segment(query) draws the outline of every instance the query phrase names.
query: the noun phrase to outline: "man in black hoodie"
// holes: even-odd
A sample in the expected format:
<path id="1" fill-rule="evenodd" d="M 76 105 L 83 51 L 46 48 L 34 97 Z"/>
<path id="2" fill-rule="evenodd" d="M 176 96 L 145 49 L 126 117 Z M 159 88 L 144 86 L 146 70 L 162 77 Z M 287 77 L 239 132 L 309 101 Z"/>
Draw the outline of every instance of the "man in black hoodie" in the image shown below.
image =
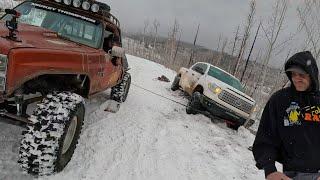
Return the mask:
<path id="1" fill-rule="evenodd" d="M 266 179 L 282 179 L 284 180 L 289 178 L 300 179 L 316 179 L 320 177 L 320 99 L 318 75 L 318 68 L 315 59 L 309 51 L 298 53 L 289 58 L 285 65 L 285 70 L 288 77 L 291 82 L 291 86 L 280 90 L 273 94 L 265 106 L 253 147 L 253 154 L 256 161 L 256 166 L 260 169 L 264 169 Z M 283 173 L 277 171 L 275 164 L 276 161 L 283 164 Z"/>

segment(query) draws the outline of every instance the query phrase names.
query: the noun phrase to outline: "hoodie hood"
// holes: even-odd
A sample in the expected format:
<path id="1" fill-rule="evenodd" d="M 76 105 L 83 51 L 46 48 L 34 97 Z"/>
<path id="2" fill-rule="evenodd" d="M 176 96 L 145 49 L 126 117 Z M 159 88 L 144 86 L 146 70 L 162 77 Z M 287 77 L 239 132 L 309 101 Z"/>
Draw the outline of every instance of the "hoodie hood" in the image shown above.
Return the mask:
<path id="1" fill-rule="evenodd" d="M 306 51 L 302 52 L 300 52 L 295 54 L 291 57 L 288 60 L 285 64 L 285 68 L 286 74 L 291 82 L 291 86 L 294 86 L 292 81 L 291 74 L 290 72 L 287 72 L 288 69 L 294 67 L 299 67 L 303 70 L 308 74 L 310 75 L 311 83 L 311 87 L 310 91 L 314 92 L 319 91 L 319 87 L 318 74 L 319 74 L 317 64 L 315 59 L 311 53 L 312 52 Z"/>

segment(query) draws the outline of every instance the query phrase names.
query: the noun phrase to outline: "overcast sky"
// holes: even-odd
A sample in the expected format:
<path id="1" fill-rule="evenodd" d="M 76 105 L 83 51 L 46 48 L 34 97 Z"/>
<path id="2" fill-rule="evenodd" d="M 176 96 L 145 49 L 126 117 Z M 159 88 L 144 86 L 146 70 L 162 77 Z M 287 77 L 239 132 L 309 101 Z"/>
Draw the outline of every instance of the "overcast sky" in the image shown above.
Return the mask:
<path id="1" fill-rule="evenodd" d="M 129 32 L 143 32 L 144 23 L 147 19 L 151 24 L 155 18 L 160 22 L 160 34 L 163 36 L 167 36 L 169 28 L 173 25 L 175 18 L 178 21 L 182 30 L 182 40 L 190 42 L 194 42 L 193 41 L 197 26 L 200 22 L 199 38 L 197 44 L 202 45 L 211 49 L 216 49 L 218 45 L 219 34 L 229 38 L 228 50 L 231 52 L 232 42 L 238 25 L 242 25 L 239 31 L 243 32 L 243 26 L 249 11 L 249 0 L 107 0 L 99 0 L 108 3 L 111 7 L 112 13 L 117 16 L 121 23 L 123 30 Z M 252 38 L 253 37 L 260 20 L 261 18 L 266 26 L 267 18 L 271 16 L 273 8 L 274 0 L 257 0 L 256 21 L 252 31 Z M 290 4 L 286 20 L 285 21 L 285 29 L 281 34 L 283 39 L 291 33 L 297 31 L 297 22 L 298 24 L 296 9 L 297 5 L 300 0 L 290 0 Z M 266 45 L 263 33 L 261 30 L 257 43 L 257 45 L 253 52 L 254 57 L 260 49 L 264 50 Z M 278 66 L 283 66 L 284 60 L 288 53 L 288 50 L 286 50 L 278 56 L 272 58 L 272 64 Z M 250 45 L 251 46 L 252 39 L 251 38 Z"/>

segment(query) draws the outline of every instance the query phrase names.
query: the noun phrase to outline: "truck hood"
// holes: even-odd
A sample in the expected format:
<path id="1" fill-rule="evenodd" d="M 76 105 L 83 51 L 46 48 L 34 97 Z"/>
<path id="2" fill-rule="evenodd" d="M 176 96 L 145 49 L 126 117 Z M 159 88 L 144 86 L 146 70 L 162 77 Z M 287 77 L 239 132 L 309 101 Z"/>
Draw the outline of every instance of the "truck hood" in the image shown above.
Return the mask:
<path id="1" fill-rule="evenodd" d="M 44 28 L 20 23 L 18 26 L 18 32 L 16 32 L 18 40 L 22 41 L 20 42 L 13 41 L 5 37 L 9 35 L 9 31 L 6 27 L 4 22 L 0 20 L 0 54 L 8 54 L 11 49 L 20 48 L 29 48 L 48 49 L 61 50 L 65 51 L 86 52 L 88 53 L 96 51 L 96 49 L 67 40 L 60 37 L 54 32 Z"/>
<path id="2" fill-rule="evenodd" d="M 213 82 L 223 89 L 224 91 L 224 89 L 228 89 L 232 91 L 237 93 L 238 94 L 243 95 L 241 96 L 245 97 L 253 102 L 255 102 L 255 100 L 246 94 L 231 86 L 215 78 L 208 75 L 206 75 L 207 82 L 210 83 L 208 82 Z"/>

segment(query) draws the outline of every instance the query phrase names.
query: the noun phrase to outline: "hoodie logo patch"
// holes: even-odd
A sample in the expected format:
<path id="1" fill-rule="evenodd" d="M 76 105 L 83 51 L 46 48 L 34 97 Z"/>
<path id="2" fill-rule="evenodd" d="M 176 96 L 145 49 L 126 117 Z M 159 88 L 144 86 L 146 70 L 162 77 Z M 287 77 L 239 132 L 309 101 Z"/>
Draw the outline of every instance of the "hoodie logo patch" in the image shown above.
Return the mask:
<path id="1" fill-rule="evenodd" d="M 297 125 L 301 125 L 301 113 L 300 108 L 298 104 L 299 103 L 293 102 L 292 101 L 289 107 L 288 107 L 286 111 L 287 114 L 288 115 L 284 117 L 284 126 L 290 126 Z"/>
<path id="2" fill-rule="evenodd" d="M 306 108 L 304 114 L 303 112 L 303 117 L 304 121 L 315 122 L 316 122 L 320 123 L 320 116 L 319 118 L 320 112 L 320 107 L 318 106 L 314 106 Z"/>
<path id="3" fill-rule="evenodd" d="M 292 101 L 289 107 L 288 107 L 286 111 L 287 115 L 284 118 L 284 126 L 288 126 L 301 125 L 302 122 L 313 122 L 320 123 L 320 106 L 307 106 L 301 109 L 298 104 L 299 103 L 293 102 Z"/>
<path id="4" fill-rule="evenodd" d="M 309 66 L 311 65 L 311 61 L 312 60 L 308 59 L 306 65 Z"/>

